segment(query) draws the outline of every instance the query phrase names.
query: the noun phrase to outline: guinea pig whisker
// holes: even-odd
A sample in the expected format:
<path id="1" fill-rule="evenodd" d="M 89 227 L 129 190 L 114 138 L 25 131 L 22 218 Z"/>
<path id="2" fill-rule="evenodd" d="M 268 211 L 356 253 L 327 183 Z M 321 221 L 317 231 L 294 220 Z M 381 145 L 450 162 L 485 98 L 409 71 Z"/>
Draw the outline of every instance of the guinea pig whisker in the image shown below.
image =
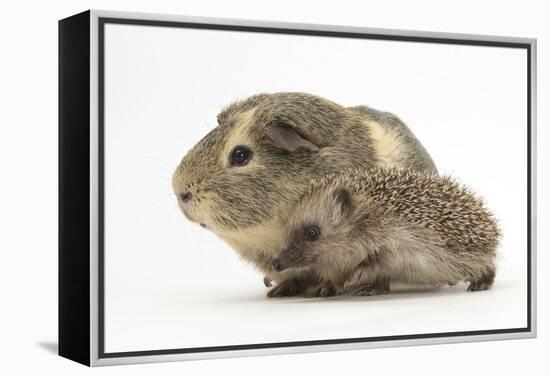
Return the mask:
<path id="1" fill-rule="evenodd" d="M 199 116 L 199 117 L 204 124 L 208 127 L 211 128 L 215 128 L 208 123 L 203 113 L 200 108 L 200 107 L 194 97 L 192 97 L 190 98 L 193 103 L 193 109 L 195 109 Z"/>
<path id="2" fill-rule="evenodd" d="M 173 192 L 169 192 L 171 193 L 167 193 L 159 195 L 159 200 L 164 200 L 168 198 L 173 198 L 175 196 Z"/>
<path id="3" fill-rule="evenodd" d="M 171 178 L 166 176 L 158 176 L 154 175 L 151 177 L 158 179 L 171 180 Z"/>
<path id="4" fill-rule="evenodd" d="M 156 157 L 148 156 L 142 156 L 142 158 L 149 161 L 149 162 L 153 162 L 159 166 L 162 166 L 164 170 L 164 168 L 165 168 L 170 171 L 172 171 L 174 166 L 173 166 L 171 162 L 169 163 L 161 161 L 159 161 Z"/>

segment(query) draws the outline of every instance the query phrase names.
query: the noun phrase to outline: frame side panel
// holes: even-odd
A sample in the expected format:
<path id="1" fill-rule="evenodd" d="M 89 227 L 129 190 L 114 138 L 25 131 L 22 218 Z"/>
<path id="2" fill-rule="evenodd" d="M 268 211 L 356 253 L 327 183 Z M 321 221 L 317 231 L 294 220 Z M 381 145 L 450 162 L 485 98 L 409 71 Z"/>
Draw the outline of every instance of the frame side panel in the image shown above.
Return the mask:
<path id="1" fill-rule="evenodd" d="M 90 365 L 90 248 L 89 215 L 90 183 L 89 172 L 90 150 L 90 12 L 87 11 L 59 21 L 59 99 L 59 279 L 58 331 L 59 355 L 86 365 Z"/>

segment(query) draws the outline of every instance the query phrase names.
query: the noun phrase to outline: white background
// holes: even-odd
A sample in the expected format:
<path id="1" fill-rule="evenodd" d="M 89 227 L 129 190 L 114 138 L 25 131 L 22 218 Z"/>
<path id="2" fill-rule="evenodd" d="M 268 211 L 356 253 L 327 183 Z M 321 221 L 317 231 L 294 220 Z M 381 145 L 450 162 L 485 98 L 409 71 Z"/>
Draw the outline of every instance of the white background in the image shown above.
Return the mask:
<path id="1" fill-rule="evenodd" d="M 525 49 L 466 46 L 267 34 L 126 25 L 106 25 L 105 44 L 105 352 L 114 352 L 377 336 L 476 330 L 526 327 L 526 224 L 526 121 L 527 55 Z M 232 100 L 260 92 L 304 91 L 328 98 L 347 106 L 364 104 L 396 113 L 407 123 L 430 152 L 441 173 L 450 173 L 483 195 L 501 223 L 503 232 L 496 284 L 490 291 L 467 295 L 465 285 L 442 289 L 395 291 L 390 296 L 367 298 L 341 297 L 330 299 L 267 299 L 261 275 L 239 260 L 235 252 L 214 235 L 182 217 L 171 189 L 170 176 L 184 154 L 212 128 L 218 111 Z"/>
<path id="2" fill-rule="evenodd" d="M 545 89 L 549 83 L 542 69 L 549 30 L 545 23 L 548 12 L 541 3 L 527 1 L 514 5 L 497 2 L 459 2 L 452 4 L 425 1 L 409 2 L 379 2 L 354 4 L 350 2 L 304 3 L 277 2 L 257 4 L 242 1 L 183 4 L 179 2 L 69 1 L 50 4 L 23 2 L 2 9 L 7 16 L 2 22 L 2 108 L 1 165 L 3 170 L 1 205 L 3 266 L 1 275 L 3 288 L 1 366 L 5 374 L 24 374 L 41 372 L 75 375 L 92 371 L 52 355 L 56 345 L 57 287 L 57 20 L 90 7 L 188 14 L 379 27 L 539 37 L 539 146 L 549 141 L 544 126 Z M 540 374 L 548 368 L 543 351 L 547 345 L 548 327 L 544 320 L 546 310 L 547 276 L 543 273 L 549 266 L 544 250 L 548 241 L 543 230 L 548 227 L 547 218 L 542 209 L 548 209 L 547 201 L 541 193 L 539 200 L 539 248 L 538 265 L 539 339 L 531 340 L 416 347 L 328 353 L 105 368 L 93 371 L 103 374 L 212 374 L 221 371 L 228 374 L 262 374 L 267 375 L 297 372 L 332 374 L 348 369 L 352 372 L 387 373 L 416 372 L 428 375 L 462 375 L 466 373 L 490 373 L 507 374 L 530 373 Z M 542 173 L 548 154 L 541 150 L 539 160 L 539 193 L 546 188 L 547 175 Z"/>

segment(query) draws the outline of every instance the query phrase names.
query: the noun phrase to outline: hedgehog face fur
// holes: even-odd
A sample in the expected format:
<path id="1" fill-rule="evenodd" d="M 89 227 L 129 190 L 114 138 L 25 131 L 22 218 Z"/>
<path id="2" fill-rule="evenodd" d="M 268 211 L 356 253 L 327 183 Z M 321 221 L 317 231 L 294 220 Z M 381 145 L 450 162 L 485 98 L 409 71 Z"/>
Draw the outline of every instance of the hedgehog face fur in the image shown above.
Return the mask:
<path id="1" fill-rule="evenodd" d="M 273 262 L 274 269 L 278 271 L 299 268 L 308 268 L 316 270 L 324 278 L 333 282 L 340 280 L 350 271 L 356 268 L 368 255 L 361 251 L 362 247 L 351 239 L 354 229 L 354 223 L 349 219 L 353 216 L 354 208 L 351 192 L 347 188 L 335 186 L 319 192 L 315 195 L 305 196 L 299 204 L 287 224 L 280 254 Z"/>

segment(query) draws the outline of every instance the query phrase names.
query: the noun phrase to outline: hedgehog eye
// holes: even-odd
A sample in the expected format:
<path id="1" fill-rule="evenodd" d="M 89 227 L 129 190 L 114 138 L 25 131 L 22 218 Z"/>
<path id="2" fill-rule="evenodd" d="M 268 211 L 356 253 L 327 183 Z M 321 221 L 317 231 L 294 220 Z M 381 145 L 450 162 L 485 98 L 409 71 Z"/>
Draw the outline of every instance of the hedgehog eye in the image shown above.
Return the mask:
<path id="1" fill-rule="evenodd" d="M 252 151 L 247 147 L 242 145 L 238 145 L 240 146 L 237 146 L 231 151 L 230 156 L 230 165 L 233 166 L 243 166 L 247 164 L 250 160 L 252 156 Z"/>
<path id="2" fill-rule="evenodd" d="M 307 228 L 305 232 L 306 239 L 309 241 L 314 241 L 318 239 L 319 238 L 320 230 L 318 227 L 314 226 L 311 226 Z"/>

